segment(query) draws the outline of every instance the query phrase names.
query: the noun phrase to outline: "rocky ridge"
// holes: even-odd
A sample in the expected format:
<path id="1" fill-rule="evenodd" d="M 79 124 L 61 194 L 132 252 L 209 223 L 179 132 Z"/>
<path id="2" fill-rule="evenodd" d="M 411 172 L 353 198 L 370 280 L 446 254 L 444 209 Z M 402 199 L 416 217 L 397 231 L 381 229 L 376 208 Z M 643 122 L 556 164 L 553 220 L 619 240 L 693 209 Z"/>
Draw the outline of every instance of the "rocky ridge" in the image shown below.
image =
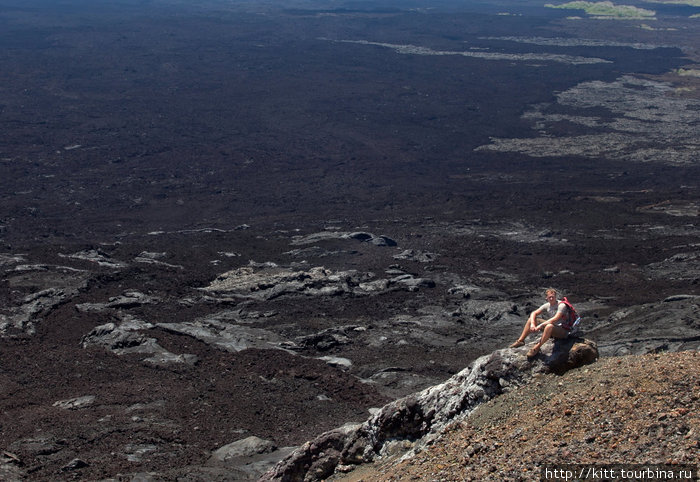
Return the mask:
<path id="1" fill-rule="evenodd" d="M 347 426 L 328 432 L 305 444 L 281 461 L 275 468 L 263 475 L 262 480 L 322 480 L 333 474 L 336 470 L 347 471 L 359 464 L 370 462 L 379 457 L 403 453 L 405 458 L 409 458 L 433 442 L 447 425 L 468 416 L 479 405 L 513 388 L 528 382 L 537 374 L 552 372 L 562 373 L 570 369 L 591 363 L 599 357 L 595 344 L 586 340 L 573 338 L 548 344 L 534 360 L 525 356 L 524 348 L 499 350 L 476 360 L 473 364 L 443 383 L 390 403 L 378 411 L 363 424 Z"/>
<path id="2" fill-rule="evenodd" d="M 649 467 L 659 464 L 670 470 L 691 469 L 696 477 L 700 450 L 700 354 L 696 351 L 677 352 L 604 358 L 585 368 L 571 371 L 562 376 L 545 375 L 536 377 L 527 384 L 482 404 L 466 418 L 455 422 L 421 452 L 406 460 L 388 456 L 374 465 L 361 467 L 353 472 L 338 475 L 330 479 L 338 481 L 457 480 L 541 481 L 543 468 L 572 463 L 600 466 L 615 464 L 628 468 L 632 464 Z"/>

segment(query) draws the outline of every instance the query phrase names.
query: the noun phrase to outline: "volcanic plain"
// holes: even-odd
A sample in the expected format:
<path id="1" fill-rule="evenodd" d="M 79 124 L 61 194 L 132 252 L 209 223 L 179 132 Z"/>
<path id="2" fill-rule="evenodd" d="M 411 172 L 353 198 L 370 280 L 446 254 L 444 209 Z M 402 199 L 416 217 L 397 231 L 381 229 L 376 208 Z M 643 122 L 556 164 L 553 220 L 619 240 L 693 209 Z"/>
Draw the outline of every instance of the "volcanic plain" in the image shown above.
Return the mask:
<path id="1" fill-rule="evenodd" d="M 551 285 L 569 297 L 583 316 L 582 331 L 607 356 L 699 349 L 700 274 L 699 186 L 700 92 L 697 6 L 641 3 L 654 17 L 609 19 L 531 2 L 488 2 L 480 5 L 364 2 L 223 3 L 225 2 L 4 2 L 0 14 L 0 424 L 1 470 L 7 480 L 131 480 L 136 474 L 156 480 L 228 480 L 257 476 L 274 458 L 329 429 L 368 418 L 370 409 L 448 379 L 478 357 L 514 342 L 529 312 L 543 302 L 543 290 Z M 268 461 L 230 461 L 216 450 L 243 439 L 257 440 L 254 450 L 271 454 Z"/>

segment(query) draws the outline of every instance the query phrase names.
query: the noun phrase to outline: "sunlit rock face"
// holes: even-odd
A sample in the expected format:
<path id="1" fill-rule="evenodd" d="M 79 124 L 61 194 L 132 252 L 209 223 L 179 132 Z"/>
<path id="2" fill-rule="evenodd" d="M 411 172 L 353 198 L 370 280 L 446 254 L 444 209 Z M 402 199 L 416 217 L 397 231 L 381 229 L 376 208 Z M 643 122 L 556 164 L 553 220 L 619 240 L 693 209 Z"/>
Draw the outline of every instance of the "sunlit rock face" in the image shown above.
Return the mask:
<path id="1" fill-rule="evenodd" d="M 390 403 L 379 410 L 363 424 L 342 427 L 324 434 L 300 447 L 263 476 L 261 480 L 321 480 L 333 474 L 339 465 L 353 465 L 372 461 L 379 457 L 405 452 L 404 457 L 409 457 L 436 438 L 447 425 L 469 415 L 476 407 L 508 390 L 528 382 L 537 374 L 552 372 L 562 374 L 567 371 L 592 363 L 599 357 L 595 342 L 573 338 L 568 340 L 547 344 L 536 357 L 528 358 L 525 353 L 526 348 L 500 350 L 478 359 L 469 367 L 442 383 Z"/>

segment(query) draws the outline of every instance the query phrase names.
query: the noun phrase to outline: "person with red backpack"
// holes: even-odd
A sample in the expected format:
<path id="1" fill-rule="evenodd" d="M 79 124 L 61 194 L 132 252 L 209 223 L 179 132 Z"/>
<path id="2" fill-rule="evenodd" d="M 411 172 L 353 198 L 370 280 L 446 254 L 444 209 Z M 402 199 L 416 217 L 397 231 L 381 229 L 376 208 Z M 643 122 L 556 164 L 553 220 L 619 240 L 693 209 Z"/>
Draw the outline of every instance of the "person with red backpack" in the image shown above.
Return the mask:
<path id="1" fill-rule="evenodd" d="M 565 296 L 562 300 L 557 300 L 557 291 L 553 289 L 548 289 L 545 294 L 547 302 L 531 313 L 526 322 L 522 332 L 517 341 L 510 345 L 511 349 L 524 345 L 525 340 L 530 333 L 543 331 L 540 341 L 534 345 L 527 355 L 529 357 L 535 357 L 544 343 L 552 337 L 560 339 L 566 338 L 573 329 L 578 325 L 580 318 L 571 304 Z"/>

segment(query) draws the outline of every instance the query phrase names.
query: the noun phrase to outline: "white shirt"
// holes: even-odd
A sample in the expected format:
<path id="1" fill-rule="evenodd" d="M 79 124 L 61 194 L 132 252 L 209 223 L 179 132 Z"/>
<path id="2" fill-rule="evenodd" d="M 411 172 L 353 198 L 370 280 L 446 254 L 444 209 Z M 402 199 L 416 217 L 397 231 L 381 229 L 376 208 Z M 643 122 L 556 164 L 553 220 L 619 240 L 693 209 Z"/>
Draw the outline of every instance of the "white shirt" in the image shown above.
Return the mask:
<path id="1" fill-rule="evenodd" d="M 548 301 L 539 308 L 540 313 L 542 314 L 546 313 L 546 318 L 549 319 L 553 318 L 556 314 L 560 312 L 565 315 L 568 309 L 566 304 L 557 299 L 556 305 L 551 305 Z M 562 317 L 557 324 L 565 321 L 565 317 Z"/>

